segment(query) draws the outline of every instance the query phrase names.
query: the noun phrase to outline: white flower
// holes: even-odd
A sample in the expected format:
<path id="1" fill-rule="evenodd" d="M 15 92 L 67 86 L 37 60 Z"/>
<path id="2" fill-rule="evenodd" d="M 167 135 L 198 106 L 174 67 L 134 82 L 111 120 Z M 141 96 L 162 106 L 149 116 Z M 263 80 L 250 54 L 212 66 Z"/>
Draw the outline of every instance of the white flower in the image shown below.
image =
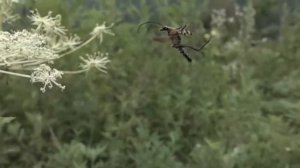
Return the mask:
<path id="1" fill-rule="evenodd" d="M 234 23 L 235 20 L 234 17 L 230 17 L 226 20 L 230 23 Z"/>
<path id="2" fill-rule="evenodd" d="M 64 40 L 63 38 L 63 42 L 62 42 L 67 49 L 72 49 L 77 46 L 81 43 L 79 36 L 75 35 L 74 36 L 70 36 L 65 38 Z"/>
<path id="3" fill-rule="evenodd" d="M 61 15 L 57 15 L 54 17 L 52 17 L 52 12 L 50 11 L 47 13 L 49 14 L 43 17 L 41 16 L 40 15 L 36 9 L 35 11 L 31 11 L 32 15 L 29 17 L 31 20 L 33 25 L 37 26 L 36 31 L 40 33 L 44 33 L 48 35 L 54 34 L 60 36 L 61 36 L 65 35 L 66 31 L 65 27 L 61 26 Z"/>
<path id="4" fill-rule="evenodd" d="M 52 49 L 56 51 L 58 53 L 62 52 L 63 51 L 67 51 L 65 50 L 71 49 L 71 50 L 80 45 L 81 42 L 79 37 L 76 35 L 72 36 L 63 36 L 59 39 L 55 39 L 55 38 L 53 39 L 49 38 L 48 41 Z"/>
<path id="5" fill-rule="evenodd" d="M 219 10 L 213 10 L 212 13 L 212 25 L 217 26 L 219 28 L 223 26 L 225 24 L 226 20 L 226 13 L 225 9 L 221 9 Z"/>
<path id="6" fill-rule="evenodd" d="M 103 34 L 106 33 L 104 34 L 114 35 L 114 34 L 111 30 L 111 29 L 113 25 L 112 23 L 110 26 L 105 26 L 105 21 L 102 25 L 98 25 L 98 23 L 96 26 L 90 34 L 91 36 L 95 37 L 99 37 L 100 41 L 101 44 L 103 41 Z"/>
<path id="7" fill-rule="evenodd" d="M 31 75 L 31 82 L 33 83 L 40 82 L 44 84 L 43 88 L 42 86 L 40 91 L 45 92 L 46 90 L 47 85 L 50 90 L 53 86 L 53 84 L 57 86 L 63 90 L 64 88 L 65 90 L 65 86 L 61 85 L 62 84 L 57 83 L 57 79 L 60 78 L 62 78 L 63 72 L 59 71 L 55 69 L 51 69 L 48 65 L 44 64 L 41 64 L 39 67 L 35 68 L 32 74 Z"/>
<path id="8" fill-rule="evenodd" d="M 211 30 L 210 35 L 214 37 L 220 37 L 220 32 L 216 29 L 215 28 Z"/>
<path id="9" fill-rule="evenodd" d="M 106 64 L 110 62 L 110 61 L 107 56 L 108 56 L 108 53 L 103 53 L 97 52 L 93 54 L 88 54 L 87 53 L 86 58 L 80 57 L 80 59 L 84 62 L 80 65 L 81 67 L 81 68 L 85 70 L 89 70 L 94 67 L 100 71 L 107 73 L 106 70 Z"/>
<path id="10" fill-rule="evenodd" d="M 19 65 L 24 65 L 25 62 L 30 63 L 38 62 L 40 61 L 44 61 L 46 62 L 54 59 L 58 57 L 54 50 L 53 50 L 47 45 L 46 41 L 46 37 L 42 35 L 36 33 L 32 33 L 25 30 L 17 32 L 13 33 L 12 33 L 0 31 L 0 66 L 4 66 L 4 65 L 8 66 Z"/>
<path id="11" fill-rule="evenodd" d="M 48 87 L 50 89 L 54 86 L 64 89 L 66 87 L 58 82 L 64 73 L 75 74 L 86 72 L 92 68 L 95 68 L 102 72 L 106 73 L 106 66 L 110 61 L 107 57 L 108 53 L 102 53 L 98 52 L 93 54 L 89 54 L 85 57 L 81 57 L 82 63 L 79 70 L 67 71 L 69 70 L 59 70 L 49 67 L 48 65 L 61 58 L 77 51 L 81 48 L 87 45 L 95 39 L 99 38 L 101 43 L 103 40 L 103 34 L 115 35 L 111 30 L 113 24 L 106 26 L 104 22 L 102 25 L 97 25 L 90 34 L 91 35 L 89 39 L 82 42 L 77 35 L 73 35 L 69 36 L 65 27 L 61 25 L 61 15 L 52 16 L 52 12 L 50 12 L 45 16 L 41 16 L 36 9 L 29 18 L 31 19 L 32 23 L 36 28 L 29 31 L 25 30 L 14 32 L 10 32 L 0 31 L 0 73 L 10 75 L 27 78 L 29 78 L 32 83 L 41 83 L 44 85 L 39 89 L 44 93 Z M 0 0 L 1 9 L 4 21 L 14 16 L 12 10 L 13 2 L 23 2 L 23 0 Z"/>
<path id="12" fill-rule="evenodd" d="M 14 10 L 15 4 L 13 3 L 19 3 L 19 1 L 15 0 L 0 0 L 0 6 L 1 10 L 0 8 L 1 17 L 2 17 L 1 19 L 2 23 L 8 22 L 6 23 L 11 23 L 17 20 L 18 18 L 19 20 L 19 16 L 18 14 L 14 14 Z"/>
<path id="13" fill-rule="evenodd" d="M 235 7 L 235 15 L 239 17 L 242 17 L 244 14 L 240 6 L 236 4 Z"/>

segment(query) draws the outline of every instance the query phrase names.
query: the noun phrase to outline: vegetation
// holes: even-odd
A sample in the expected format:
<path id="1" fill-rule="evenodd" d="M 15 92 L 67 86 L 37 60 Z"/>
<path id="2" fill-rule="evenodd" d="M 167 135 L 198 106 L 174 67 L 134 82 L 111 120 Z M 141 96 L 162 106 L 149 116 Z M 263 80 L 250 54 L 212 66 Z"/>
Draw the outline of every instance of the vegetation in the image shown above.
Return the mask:
<path id="1" fill-rule="evenodd" d="M 96 24 L 115 23 L 112 29 L 116 36 L 106 36 L 100 46 L 97 40 L 54 62 L 56 69 L 77 69 L 81 54 L 98 52 L 110 52 L 106 73 L 102 73 L 96 70 L 74 76 L 65 74 L 59 82 L 66 86 L 65 90 L 54 88 L 43 93 L 39 90 L 39 86 L 16 76 L 1 74 L 0 86 L 0 167 L 13 168 L 119 168 L 127 167 L 138 168 L 200 168 L 300 168 L 300 101 L 300 72 L 299 68 L 300 56 L 300 22 L 299 1 L 258 0 L 230 1 L 191 0 L 187 1 L 173 0 L 134 1 L 130 0 L 77 0 L 61 1 L 30 0 L 15 4 L 13 9 L 21 18 L 12 22 L 3 22 L 2 30 L 10 32 L 33 28 L 28 17 L 30 10 L 37 9 L 41 16 L 46 16 L 50 10 L 54 16 L 61 14 L 61 24 L 73 34 L 77 34 L 82 39 L 90 39 L 89 34 Z M 174 49 L 170 45 L 153 41 L 154 37 L 164 35 L 159 33 L 158 28 L 153 26 L 137 33 L 136 28 L 140 22 L 152 20 L 169 25 L 191 24 L 193 36 L 184 37 L 183 42 L 197 46 L 202 44 L 204 35 L 212 35 L 212 40 L 203 51 L 203 55 L 189 50 L 193 63 L 189 63 Z"/>

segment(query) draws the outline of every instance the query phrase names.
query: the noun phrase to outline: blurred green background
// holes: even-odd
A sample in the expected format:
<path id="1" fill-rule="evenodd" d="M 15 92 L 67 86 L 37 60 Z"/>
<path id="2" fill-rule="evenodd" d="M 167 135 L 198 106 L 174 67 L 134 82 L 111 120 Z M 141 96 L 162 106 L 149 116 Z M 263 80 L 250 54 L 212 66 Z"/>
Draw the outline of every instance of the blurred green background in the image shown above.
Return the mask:
<path id="1" fill-rule="evenodd" d="M 1 76 L 0 87 L 0 115 L 6 117 L 16 117 L 10 123 L 0 122 L 0 167 L 7 168 L 229 168 L 300 168 L 300 47 L 300 2 L 296 0 L 74 0 L 37 0 L 18 5 L 16 10 L 23 16 L 10 29 L 28 28 L 28 20 L 26 16 L 31 9 L 38 9 L 43 16 L 52 10 L 54 14 L 61 14 L 63 23 L 72 33 L 76 33 L 83 39 L 87 39 L 89 33 L 97 23 L 116 23 L 113 29 L 115 37 L 105 36 L 103 45 L 96 42 L 56 63 L 57 68 L 76 68 L 81 54 L 97 51 L 109 52 L 111 62 L 108 67 L 108 75 L 95 71 L 76 76 L 65 76 L 62 82 L 67 88 L 62 92 L 56 88 L 41 94 L 38 85 L 32 85 L 29 81 L 15 77 Z M 189 52 L 194 61 L 191 65 L 174 49 L 167 43 L 158 43 L 152 38 L 165 35 L 159 33 L 157 27 L 151 27 L 148 31 L 145 26 L 140 33 L 135 32 L 139 23 L 151 20 L 174 26 L 190 24 L 194 35 L 184 38 L 184 42 L 196 46 L 202 43 L 204 34 L 214 33 L 212 40 L 204 50 L 205 55 Z M 215 15 L 223 9 L 225 15 Z M 241 9 L 242 14 L 236 12 L 237 7 Z"/>

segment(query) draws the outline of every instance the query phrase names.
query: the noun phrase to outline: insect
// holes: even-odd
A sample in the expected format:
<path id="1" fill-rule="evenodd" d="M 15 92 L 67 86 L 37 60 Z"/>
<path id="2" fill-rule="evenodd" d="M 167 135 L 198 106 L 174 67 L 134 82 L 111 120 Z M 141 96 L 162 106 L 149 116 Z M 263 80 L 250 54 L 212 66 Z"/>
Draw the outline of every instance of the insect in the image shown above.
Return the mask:
<path id="1" fill-rule="evenodd" d="M 169 40 L 171 41 L 172 45 L 171 45 L 172 47 L 177 49 L 187 60 L 188 62 L 192 62 L 192 60 L 191 58 L 184 49 L 187 48 L 191 49 L 195 51 L 201 52 L 204 47 L 209 43 L 210 39 L 211 38 L 206 39 L 206 41 L 198 48 L 192 47 L 194 46 L 186 45 L 181 43 L 181 35 L 185 35 L 184 36 L 188 35 L 192 35 L 192 33 L 188 30 L 188 26 L 186 25 L 185 25 L 178 27 L 173 27 L 165 26 L 159 23 L 150 21 L 148 21 L 139 25 L 139 26 L 137 29 L 138 33 L 142 26 L 148 24 L 152 24 L 156 25 L 161 26 L 160 31 L 164 31 L 167 32 Z"/>

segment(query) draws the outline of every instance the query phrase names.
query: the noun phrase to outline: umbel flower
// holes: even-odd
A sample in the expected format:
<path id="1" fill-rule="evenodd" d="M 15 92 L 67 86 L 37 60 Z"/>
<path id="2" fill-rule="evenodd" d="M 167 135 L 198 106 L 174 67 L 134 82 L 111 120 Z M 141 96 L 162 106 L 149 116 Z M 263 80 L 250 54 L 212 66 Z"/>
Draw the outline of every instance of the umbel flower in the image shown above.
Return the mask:
<path id="1" fill-rule="evenodd" d="M 19 17 L 18 15 L 14 14 L 13 9 L 13 5 L 14 7 L 15 3 L 20 3 L 20 0 L 0 0 L 0 23 L 10 23 L 18 19 Z"/>
<path id="2" fill-rule="evenodd" d="M 81 62 L 79 70 L 70 71 L 56 69 L 50 67 L 55 65 L 55 61 L 72 53 L 73 53 L 91 42 L 98 37 L 102 44 L 104 34 L 115 35 L 111 30 L 113 23 L 109 26 L 105 26 L 105 22 L 101 25 L 97 25 L 90 34 L 90 38 L 85 41 L 81 41 L 77 35 L 73 35 L 69 36 L 66 28 L 61 25 L 61 15 L 52 16 L 52 12 L 49 12 L 46 16 L 42 16 L 35 10 L 29 18 L 35 27 L 29 31 L 25 30 L 9 33 L 11 32 L 0 31 L 0 73 L 22 77 L 29 78 L 32 83 L 42 83 L 41 91 L 45 92 L 47 88 L 51 88 L 54 86 L 64 89 L 65 87 L 57 81 L 61 79 L 63 74 L 73 74 L 86 72 L 93 68 L 95 68 L 102 72 L 106 73 L 106 65 L 110 62 L 107 53 L 96 52 L 93 54 L 86 54 L 86 57 L 80 57 Z"/>
<path id="3" fill-rule="evenodd" d="M 32 63 L 39 62 L 48 62 L 53 60 L 59 57 L 59 55 L 46 44 L 46 39 L 47 37 L 41 34 L 33 33 L 26 30 L 21 31 L 12 33 L 0 31 L 0 54 L 1 52 L 0 60 L 0 66 L 6 66 L 12 69 L 19 69 L 21 66 L 26 67 Z"/>
<path id="4" fill-rule="evenodd" d="M 41 91 L 43 92 L 47 91 L 46 90 L 47 85 L 50 90 L 53 86 L 53 84 L 57 86 L 63 90 L 64 88 L 65 90 L 65 86 L 62 85 L 57 82 L 58 77 L 59 78 L 62 78 L 63 72 L 56 69 L 51 69 L 48 65 L 44 64 L 41 64 L 39 67 L 35 68 L 32 74 L 31 75 L 31 81 L 32 83 L 39 82 L 43 83 L 43 87 L 41 87 Z"/>
<path id="5" fill-rule="evenodd" d="M 90 34 L 91 36 L 95 37 L 99 37 L 100 43 L 104 42 L 103 41 L 103 34 L 105 34 L 114 35 L 114 34 L 111 30 L 111 29 L 113 25 L 112 23 L 110 26 L 105 26 L 105 21 L 102 25 L 98 25 L 98 23 L 96 26 Z"/>
<path id="6" fill-rule="evenodd" d="M 110 62 L 110 61 L 107 56 L 108 56 L 108 53 L 103 53 L 97 52 L 93 54 L 87 54 L 86 57 L 87 58 L 81 57 L 81 60 L 84 62 L 80 65 L 82 69 L 87 70 L 92 69 L 90 68 L 95 68 L 102 72 L 107 73 L 106 68 L 106 64 Z"/>
<path id="7" fill-rule="evenodd" d="M 31 19 L 33 25 L 37 27 L 36 28 L 35 31 L 41 33 L 48 35 L 54 35 L 63 36 L 66 34 L 67 30 L 64 26 L 61 25 L 61 15 L 57 15 L 54 17 L 52 17 L 52 13 L 50 10 L 47 15 L 43 17 L 41 16 L 40 15 L 36 9 L 35 11 L 31 11 L 32 15 L 28 17 Z"/>

